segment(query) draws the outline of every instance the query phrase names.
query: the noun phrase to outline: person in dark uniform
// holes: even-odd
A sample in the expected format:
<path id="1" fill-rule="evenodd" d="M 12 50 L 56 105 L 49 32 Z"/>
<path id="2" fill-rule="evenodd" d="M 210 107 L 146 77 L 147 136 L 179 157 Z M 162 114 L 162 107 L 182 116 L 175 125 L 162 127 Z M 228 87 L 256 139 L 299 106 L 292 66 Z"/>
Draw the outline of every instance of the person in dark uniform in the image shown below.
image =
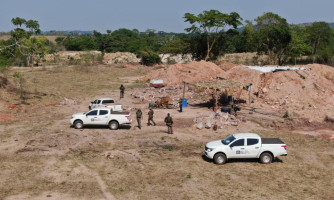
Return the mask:
<path id="1" fill-rule="evenodd" d="M 154 126 L 156 126 L 156 124 L 153 119 L 154 112 L 153 111 L 152 107 L 151 106 L 148 113 L 148 126 L 152 125 L 151 124 L 150 122 L 152 121 Z"/>
<path id="2" fill-rule="evenodd" d="M 165 121 L 166 124 L 168 128 L 168 134 L 173 134 L 172 124 L 173 126 L 173 120 L 169 113 L 168 112 L 167 116 L 164 121 Z"/>
<path id="3" fill-rule="evenodd" d="M 137 122 L 138 124 L 138 128 L 141 129 L 141 125 L 142 113 L 141 109 L 138 109 L 136 113 Z"/>
<path id="4" fill-rule="evenodd" d="M 182 110 L 183 98 L 180 98 L 179 101 L 179 105 L 180 109 L 179 112 L 182 112 Z"/>
<path id="5" fill-rule="evenodd" d="M 124 94 L 125 88 L 122 83 L 119 89 L 120 89 L 120 98 L 124 98 Z"/>

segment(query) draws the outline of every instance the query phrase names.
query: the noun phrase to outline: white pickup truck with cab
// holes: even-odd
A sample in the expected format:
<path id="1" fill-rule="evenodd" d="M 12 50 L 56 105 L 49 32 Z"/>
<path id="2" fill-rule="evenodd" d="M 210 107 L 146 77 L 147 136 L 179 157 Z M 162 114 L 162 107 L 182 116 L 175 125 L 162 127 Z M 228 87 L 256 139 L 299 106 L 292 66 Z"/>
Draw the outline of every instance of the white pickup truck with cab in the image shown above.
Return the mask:
<path id="1" fill-rule="evenodd" d="M 228 159 L 243 158 L 260 158 L 261 163 L 268 164 L 272 162 L 275 157 L 282 156 L 287 156 L 287 150 L 286 152 L 287 145 L 283 141 L 278 138 L 261 138 L 258 134 L 252 133 L 240 133 L 236 134 L 233 134 L 222 140 L 213 141 L 206 144 L 204 152 L 205 156 L 209 158 L 209 159 L 213 159 L 214 163 L 219 164 L 224 164 Z"/>
<path id="2" fill-rule="evenodd" d="M 100 108 L 95 108 L 85 113 L 78 113 L 71 116 L 70 123 L 77 129 L 82 129 L 84 126 L 89 125 L 94 125 L 109 126 L 110 129 L 114 130 L 118 129 L 120 125 L 129 124 L 131 124 L 132 120 L 129 112 L 115 112 L 108 108 L 104 108 L 102 107 Z"/>
<path id="3" fill-rule="evenodd" d="M 100 107 L 108 108 L 113 110 L 114 111 L 122 111 L 123 109 L 122 105 L 118 104 L 115 103 L 114 99 L 110 98 L 100 98 L 95 100 L 89 104 L 89 110 Z"/>

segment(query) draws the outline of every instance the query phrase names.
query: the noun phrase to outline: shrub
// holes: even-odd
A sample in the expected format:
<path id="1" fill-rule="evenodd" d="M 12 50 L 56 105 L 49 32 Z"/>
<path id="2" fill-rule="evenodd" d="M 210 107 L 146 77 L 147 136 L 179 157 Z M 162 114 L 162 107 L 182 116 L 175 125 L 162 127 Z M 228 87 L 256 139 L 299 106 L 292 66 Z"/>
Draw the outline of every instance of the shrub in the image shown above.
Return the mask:
<path id="1" fill-rule="evenodd" d="M 159 55 L 153 52 L 144 52 L 140 54 L 139 57 L 141 57 L 141 64 L 143 65 L 152 66 L 152 65 L 161 63 L 161 59 Z"/>

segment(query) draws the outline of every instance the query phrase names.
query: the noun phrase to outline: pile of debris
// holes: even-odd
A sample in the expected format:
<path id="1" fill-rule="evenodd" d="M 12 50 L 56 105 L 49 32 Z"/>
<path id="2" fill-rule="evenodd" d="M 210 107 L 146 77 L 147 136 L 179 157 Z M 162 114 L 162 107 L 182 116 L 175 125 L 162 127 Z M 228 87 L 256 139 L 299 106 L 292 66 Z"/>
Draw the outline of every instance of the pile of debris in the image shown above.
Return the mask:
<path id="1" fill-rule="evenodd" d="M 217 111 L 217 112 L 209 116 L 201 116 L 197 117 L 192 121 L 197 124 L 196 125 L 197 129 L 201 129 L 205 128 L 210 129 L 215 127 L 218 129 L 222 129 L 227 126 L 238 126 L 241 122 L 241 120 L 237 119 L 235 116 L 228 113 L 222 113 L 224 112 Z"/>
<path id="2" fill-rule="evenodd" d="M 323 121 L 326 115 L 331 114 L 334 107 L 334 68 L 329 66 L 313 64 L 302 66 L 296 66 L 301 70 L 291 71 L 296 68 L 290 67 L 288 71 L 263 72 L 249 68 L 250 67 L 237 66 L 227 71 L 224 78 L 247 83 L 252 83 L 253 85 L 250 95 L 246 92 L 241 93 L 241 99 L 247 100 L 250 96 L 253 107 L 258 107 L 280 111 L 287 111 L 295 113 L 295 117 L 301 117 L 311 119 L 317 121 Z M 268 70 L 272 68 L 268 66 Z M 264 69 L 267 67 L 260 67 Z"/>
<path id="3" fill-rule="evenodd" d="M 198 62 L 194 61 L 186 64 L 177 64 L 169 66 L 153 71 L 141 79 L 144 81 L 155 79 L 162 79 L 164 83 L 169 86 L 175 86 L 182 85 L 183 82 L 195 82 L 199 81 L 208 80 L 218 77 L 222 77 L 224 72 L 220 67 L 213 63 L 204 61 Z"/>
<path id="4" fill-rule="evenodd" d="M 137 58 L 135 54 L 127 52 L 117 52 L 115 53 L 105 53 L 103 59 L 103 64 L 109 65 L 118 64 L 135 63 L 141 62 L 139 61 L 141 60 Z"/>
<path id="5" fill-rule="evenodd" d="M 139 98 L 142 102 L 143 101 L 154 103 L 161 100 L 163 98 L 168 97 L 169 99 L 169 103 L 172 107 L 176 107 L 178 106 L 178 102 L 180 98 L 183 93 L 183 87 L 181 86 L 167 86 L 165 87 L 159 88 L 149 87 L 142 89 L 138 89 L 134 91 L 131 95 L 135 98 Z M 192 97 L 192 93 L 188 92 L 185 94 L 185 98 L 190 98 Z"/>

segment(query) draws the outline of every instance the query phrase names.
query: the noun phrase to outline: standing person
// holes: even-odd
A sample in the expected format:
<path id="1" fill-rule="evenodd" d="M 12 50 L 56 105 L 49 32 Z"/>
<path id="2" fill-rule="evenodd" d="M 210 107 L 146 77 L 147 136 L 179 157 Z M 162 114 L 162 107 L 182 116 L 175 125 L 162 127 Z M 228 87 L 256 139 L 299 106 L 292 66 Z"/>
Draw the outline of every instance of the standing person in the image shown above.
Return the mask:
<path id="1" fill-rule="evenodd" d="M 122 83 L 119 89 L 120 89 L 120 98 L 124 98 L 124 94 L 125 88 Z"/>
<path id="2" fill-rule="evenodd" d="M 150 109 L 148 113 L 148 125 L 150 126 L 151 125 L 150 121 L 152 121 L 154 126 L 156 126 L 156 124 L 153 119 L 154 112 L 153 111 L 152 107 L 150 107 Z"/>
<path id="3" fill-rule="evenodd" d="M 172 124 L 173 126 L 173 120 L 169 113 L 168 112 L 167 116 L 164 121 L 165 121 L 166 124 L 168 128 L 168 134 L 173 134 Z"/>
<path id="4" fill-rule="evenodd" d="M 179 112 L 182 112 L 182 110 L 183 98 L 180 98 L 179 101 L 179 105 L 180 109 Z"/>
<path id="5" fill-rule="evenodd" d="M 138 109 L 136 113 L 137 122 L 138 124 L 138 128 L 141 129 L 141 125 L 142 113 L 141 109 Z"/>

